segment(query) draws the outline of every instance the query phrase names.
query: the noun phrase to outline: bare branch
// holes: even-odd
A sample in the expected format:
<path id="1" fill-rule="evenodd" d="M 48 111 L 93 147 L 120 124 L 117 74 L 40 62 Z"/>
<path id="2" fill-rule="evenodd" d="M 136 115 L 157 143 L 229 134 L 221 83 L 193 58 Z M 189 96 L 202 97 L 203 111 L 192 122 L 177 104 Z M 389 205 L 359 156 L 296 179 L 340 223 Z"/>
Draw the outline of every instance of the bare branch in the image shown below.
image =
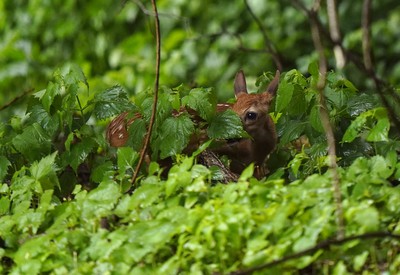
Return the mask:
<path id="1" fill-rule="evenodd" d="M 370 72 L 373 68 L 372 60 L 371 45 L 371 32 L 370 28 L 371 10 L 371 0 L 363 0 L 362 18 L 361 22 L 362 26 L 362 39 L 363 59 L 365 68 Z"/>
<path id="2" fill-rule="evenodd" d="M 151 136 L 153 127 L 155 121 L 157 109 L 158 94 L 159 86 L 159 77 L 161 56 L 161 42 L 160 27 L 160 23 L 156 4 L 156 0 L 152 0 L 152 5 L 155 18 L 156 45 L 156 71 L 154 89 L 154 100 L 152 108 L 152 112 L 148 128 L 144 142 L 144 144 L 141 151 L 139 160 L 131 181 L 132 185 L 128 192 L 132 193 L 134 189 L 134 185 L 139 173 L 142 164 L 146 155 L 150 141 Z"/>
<path id="3" fill-rule="evenodd" d="M 199 154 L 199 163 L 209 168 L 213 166 L 215 166 L 219 168 L 222 177 L 221 182 L 225 183 L 232 182 L 237 182 L 239 177 L 238 176 L 238 175 L 232 172 L 227 168 L 213 151 L 206 149 L 206 150 Z"/>
<path id="4" fill-rule="evenodd" d="M 345 65 L 346 62 L 345 57 L 343 50 L 338 44 L 341 44 L 341 36 L 339 27 L 337 10 L 336 1 L 334 0 L 327 0 L 327 11 L 329 23 L 329 27 L 331 39 L 333 40 L 335 44 L 333 49 L 337 68 L 342 69 Z"/>
<path id="5" fill-rule="evenodd" d="M 1 106 L 0 107 L 0 111 L 1 111 L 11 106 L 16 102 L 30 93 L 31 93 L 35 90 L 32 88 L 29 89 L 24 91 L 21 95 L 17 96 L 14 98 L 9 102 Z"/>
<path id="6" fill-rule="evenodd" d="M 325 98 L 324 92 L 326 84 L 326 76 L 328 68 L 327 60 L 325 54 L 324 46 L 322 45 L 321 32 L 317 20 L 317 10 L 313 10 L 310 19 L 311 29 L 313 41 L 319 57 L 319 66 L 320 74 L 316 88 L 319 94 L 320 114 L 321 121 L 325 131 L 328 147 L 328 155 L 329 167 L 332 173 L 332 181 L 334 198 L 336 206 L 336 219 L 338 231 L 337 236 L 338 240 L 344 238 L 344 222 L 342 204 L 340 185 L 339 175 L 337 167 L 336 154 L 336 147 L 334 133 L 330 120 Z"/>
<path id="7" fill-rule="evenodd" d="M 272 261 L 268 263 L 257 266 L 246 270 L 238 271 L 230 273 L 230 275 L 245 275 L 254 273 L 254 272 L 262 270 L 273 267 L 286 262 L 290 260 L 297 259 L 302 257 L 316 252 L 322 249 L 327 250 L 330 246 L 335 245 L 341 245 L 351 241 L 358 240 L 364 240 L 378 238 L 390 238 L 400 240 L 400 235 L 393 234 L 388 232 L 373 232 L 369 233 L 347 237 L 340 240 L 335 239 L 323 241 L 312 247 L 291 255 L 289 255 L 280 259 Z"/>

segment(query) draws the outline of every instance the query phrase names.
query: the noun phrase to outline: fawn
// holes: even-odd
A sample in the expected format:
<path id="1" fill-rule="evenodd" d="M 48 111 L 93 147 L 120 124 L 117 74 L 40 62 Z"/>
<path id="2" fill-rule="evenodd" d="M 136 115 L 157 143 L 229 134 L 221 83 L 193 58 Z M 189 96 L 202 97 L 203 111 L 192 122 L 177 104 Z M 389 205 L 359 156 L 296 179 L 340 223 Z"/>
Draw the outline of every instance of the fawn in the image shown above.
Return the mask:
<path id="1" fill-rule="evenodd" d="M 263 164 L 266 158 L 275 148 L 277 141 L 277 137 L 274 123 L 268 113 L 270 104 L 276 93 L 279 84 L 280 72 L 277 70 L 274 78 L 267 87 L 266 91 L 260 94 L 248 94 L 244 71 L 239 71 L 236 75 L 234 83 L 234 88 L 235 96 L 237 101 L 233 104 L 217 104 L 217 111 L 220 112 L 231 109 L 238 114 L 242 121 L 244 130 L 249 134 L 251 138 L 244 138 L 236 140 L 227 140 L 219 147 L 212 149 L 217 155 L 227 155 L 231 161 L 230 168 L 232 172 L 240 174 L 249 164 L 255 163 L 255 177 L 262 178 L 266 173 Z M 111 146 L 116 147 L 124 146 L 128 138 L 127 128 L 136 119 L 140 117 L 140 114 L 135 114 L 135 116 L 127 120 L 128 112 L 124 112 L 114 119 L 107 128 L 106 137 Z M 190 143 L 188 147 L 194 147 Z M 204 143 L 205 139 L 200 141 Z M 181 111 L 185 111 L 184 107 Z"/>

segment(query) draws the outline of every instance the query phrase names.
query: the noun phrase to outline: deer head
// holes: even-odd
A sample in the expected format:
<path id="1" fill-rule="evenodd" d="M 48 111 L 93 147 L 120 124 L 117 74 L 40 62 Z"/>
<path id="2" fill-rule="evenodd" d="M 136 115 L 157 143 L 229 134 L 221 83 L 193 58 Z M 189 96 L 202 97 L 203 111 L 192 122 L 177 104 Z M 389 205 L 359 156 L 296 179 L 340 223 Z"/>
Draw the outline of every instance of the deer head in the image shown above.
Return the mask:
<path id="1" fill-rule="evenodd" d="M 220 148 L 216 149 L 217 153 L 224 154 L 232 159 L 231 171 L 239 173 L 247 166 L 251 163 L 255 163 L 256 167 L 262 165 L 265 159 L 275 148 L 277 140 L 275 126 L 271 118 L 268 113 L 271 102 L 275 95 L 278 88 L 280 73 L 281 72 L 277 71 L 274 78 L 263 93 L 259 94 L 248 94 L 247 87 L 244 73 L 240 70 L 236 75 L 234 85 L 235 94 L 237 101 L 231 108 L 238 114 L 242 121 L 244 130 L 252 137 L 249 139 L 243 139 L 233 142 L 228 142 Z M 258 177 L 264 176 L 262 172 Z"/>

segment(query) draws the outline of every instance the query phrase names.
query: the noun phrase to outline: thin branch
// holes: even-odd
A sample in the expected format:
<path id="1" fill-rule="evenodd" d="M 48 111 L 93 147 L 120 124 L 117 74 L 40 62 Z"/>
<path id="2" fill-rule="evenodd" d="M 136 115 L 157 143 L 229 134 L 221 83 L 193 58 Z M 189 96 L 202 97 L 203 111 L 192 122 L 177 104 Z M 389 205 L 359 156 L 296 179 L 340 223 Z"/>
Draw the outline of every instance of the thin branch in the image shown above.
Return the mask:
<path id="1" fill-rule="evenodd" d="M 400 240 L 400 235 L 392 234 L 388 232 L 373 232 L 369 233 L 347 237 L 339 240 L 336 239 L 323 241 L 312 247 L 291 255 L 289 255 L 280 259 L 272 261 L 268 263 L 257 266 L 246 270 L 238 271 L 230 273 L 230 275 L 244 275 L 251 274 L 255 272 L 276 266 L 276 265 L 281 264 L 290 260 L 296 259 L 316 252 L 322 249 L 327 249 L 333 245 L 341 245 L 351 241 L 358 240 L 364 240 L 378 238 L 386 238 L 388 237 L 393 239 Z"/>
<path id="2" fill-rule="evenodd" d="M 326 76 L 328 68 L 327 60 L 325 54 L 325 49 L 322 44 L 319 26 L 316 21 L 317 15 L 317 10 L 313 10 L 312 15 L 310 18 L 311 29 L 313 41 L 319 57 L 319 66 L 320 74 L 316 88 L 319 94 L 319 99 L 320 109 L 319 107 L 321 121 L 325 132 L 328 146 L 328 155 L 329 167 L 332 173 L 332 180 L 334 199 L 336 207 L 336 221 L 338 230 L 337 234 L 337 238 L 341 240 L 344 236 L 344 222 L 342 204 L 340 185 L 339 175 L 337 167 L 336 152 L 336 146 L 333 128 L 331 124 L 327 107 L 324 92 L 326 84 Z"/>
<path id="3" fill-rule="evenodd" d="M 30 93 L 31 93 L 35 90 L 33 88 L 29 88 L 31 89 L 26 90 L 20 95 L 14 98 L 9 102 L 1 106 L 0 107 L 0 111 L 1 111 L 11 106 L 16 102 Z"/>
<path id="4" fill-rule="evenodd" d="M 370 27 L 371 13 L 371 0 L 364 0 L 363 2 L 362 17 L 361 23 L 362 27 L 362 39 L 363 59 L 365 68 L 370 72 L 373 68 L 372 58 L 371 47 L 371 31 Z"/>
<path id="5" fill-rule="evenodd" d="M 221 175 L 221 182 L 226 183 L 233 182 L 237 182 L 239 177 L 239 176 L 231 171 L 227 168 L 226 167 L 219 158 L 213 151 L 206 149 L 199 155 L 199 163 L 209 168 L 213 166 L 215 166 L 219 168 Z"/>
<path id="6" fill-rule="evenodd" d="M 155 121 L 157 109 L 158 94 L 159 86 L 159 77 L 161 56 L 161 42 L 160 27 L 160 23 L 156 4 L 156 0 L 151 0 L 152 5 L 155 19 L 156 44 L 156 69 L 154 89 L 154 99 L 151 116 L 148 129 L 146 135 L 143 146 L 141 151 L 139 160 L 135 171 L 132 177 L 131 183 L 131 187 L 128 192 L 131 193 L 133 192 L 135 183 L 139 173 L 142 164 L 146 155 L 149 145 L 151 137 L 152 131 Z"/>
<path id="7" fill-rule="evenodd" d="M 334 0 L 327 0 L 327 11 L 329 23 L 329 27 L 330 33 L 331 38 L 334 42 L 336 44 L 333 49 L 337 68 L 342 69 L 345 65 L 346 62 L 345 57 L 343 50 L 338 44 L 341 44 L 341 37 L 338 20 L 337 8 L 336 1 Z"/>
<path id="8" fill-rule="evenodd" d="M 143 3 L 139 0 L 132 0 L 140 9 L 146 15 L 155 17 L 156 16 L 156 12 L 155 14 L 154 9 L 152 10 L 147 9 Z M 157 10 L 157 16 L 160 17 L 160 16 L 165 17 L 179 19 L 188 20 L 188 18 L 187 17 L 183 17 L 175 14 L 170 13 L 158 12 Z M 127 0 L 124 3 L 125 5 L 128 0 Z"/>
<path id="9" fill-rule="evenodd" d="M 158 12 L 157 13 L 159 17 L 161 17 L 159 16 L 170 18 L 178 19 L 182 21 L 183 21 L 184 27 L 184 28 L 188 33 L 190 30 L 190 25 L 189 18 L 187 17 L 182 16 L 170 13 Z M 155 16 L 154 10 L 152 11 L 147 9 L 143 3 L 139 0 L 132 0 L 140 9 L 144 14 L 151 16 Z M 125 5 L 128 0 L 123 1 L 123 5 Z"/>
<path id="10" fill-rule="evenodd" d="M 269 38 L 267 33 L 262 23 L 259 19 L 254 13 L 247 0 L 244 0 L 244 2 L 248 11 L 256 23 L 261 32 L 263 36 L 264 42 L 266 46 L 268 51 L 271 55 L 278 70 L 282 71 L 282 62 L 279 53 L 277 52 L 273 43 Z"/>

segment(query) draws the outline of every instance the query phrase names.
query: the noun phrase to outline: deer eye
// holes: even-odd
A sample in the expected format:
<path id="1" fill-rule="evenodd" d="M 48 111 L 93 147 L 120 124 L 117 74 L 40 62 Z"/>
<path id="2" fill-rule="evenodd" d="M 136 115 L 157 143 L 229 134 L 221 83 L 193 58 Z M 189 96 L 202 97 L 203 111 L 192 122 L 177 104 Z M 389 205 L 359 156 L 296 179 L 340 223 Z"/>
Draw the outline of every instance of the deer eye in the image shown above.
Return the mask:
<path id="1" fill-rule="evenodd" d="M 255 112 L 248 112 L 246 115 L 246 119 L 253 120 L 255 120 L 257 117 L 257 113 Z"/>

